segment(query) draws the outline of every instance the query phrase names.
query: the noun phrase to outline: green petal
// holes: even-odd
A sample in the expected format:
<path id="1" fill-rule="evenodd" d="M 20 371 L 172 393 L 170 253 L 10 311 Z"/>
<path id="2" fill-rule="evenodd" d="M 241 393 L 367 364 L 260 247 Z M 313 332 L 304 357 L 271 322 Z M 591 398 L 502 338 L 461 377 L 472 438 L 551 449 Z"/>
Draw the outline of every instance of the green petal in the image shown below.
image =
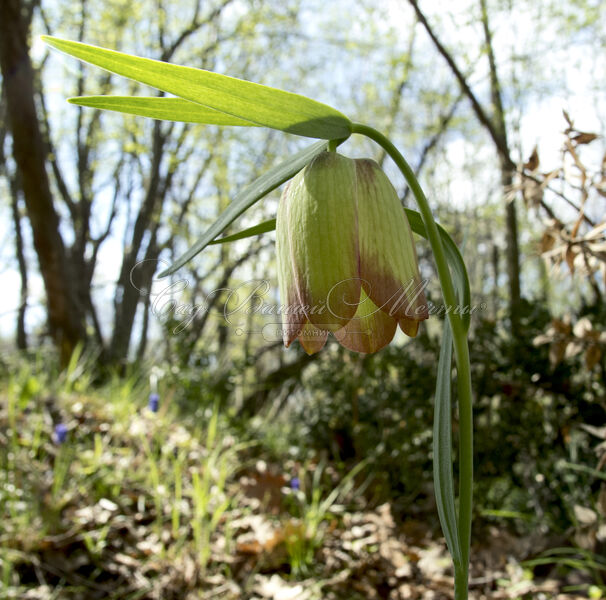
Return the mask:
<path id="1" fill-rule="evenodd" d="M 361 353 L 374 353 L 388 345 L 394 337 L 397 325 L 395 319 L 377 307 L 362 289 L 359 304 L 354 318 L 334 334 L 340 344 L 350 350 Z"/>
<path id="2" fill-rule="evenodd" d="M 288 194 L 293 181 L 289 181 L 286 185 L 279 203 L 276 221 L 276 250 L 278 273 L 278 278 L 282 316 L 282 332 L 284 344 L 287 348 L 298 336 L 301 330 L 308 320 L 305 314 L 301 311 L 300 302 L 295 283 L 287 225 L 285 221 L 286 202 L 285 198 Z"/>
<path id="3" fill-rule="evenodd" d="M 414 323 L 428 318 L 428 309 L 418 268 L 417 256 L 411 229 L 397 194 L 390 181 L 375 161 L 368 159 L 355 160 L 358 186 L 358 205 L 360 260 L 360 273 L 363 287 L 373 302 L 400 322 L 404 332 L 410 334 L 417 331 Z"/>
<path id="4" fill-rule="evenodd" d="M 308 322 L 303 328 L 298 337 L 299 342 L 307 354 L 311 355 L 318 352 L 325 346 L 328 336 L 328 332 L 315 327 Z"/>
<path id="5" fill-rule="evenodd" d="M 355 167 L 352 160 L 331 152 L 326 152 L 319 155 L 301 172 L 293 179 L 283 202 L 289 237 L 293 271 L 299 298 L 311 323 L 321 330 L 335 331 L 344 326 L 355 314 L 360 294 L 360 281 L 358 275 L 358 252 Z"/>
<path id="6" fill-rule="evenodd" d="M 280 200 L 276 221 L 276 250 L 278 270 L 278 277 L 282 316 L 282 333 L 285 346 L 289 347 L 296 338 L 306 352 L 311 355 L 321 350 L 326 343 L 328 332 L 319 330 L 310 324 L 302 309 L 301 303 L 297 292 L 291 255 L 290 244 L 285 216 L 287 199 L 292 180 L 286 185 Z"/>

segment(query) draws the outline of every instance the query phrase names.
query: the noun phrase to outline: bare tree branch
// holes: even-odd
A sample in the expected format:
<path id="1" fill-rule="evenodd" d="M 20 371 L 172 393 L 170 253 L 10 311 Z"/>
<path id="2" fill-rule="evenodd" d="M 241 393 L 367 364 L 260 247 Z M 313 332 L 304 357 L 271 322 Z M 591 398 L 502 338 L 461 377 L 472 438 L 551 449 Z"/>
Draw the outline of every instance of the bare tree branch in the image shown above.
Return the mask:
<path id="1" fill-rule="evenodd" d="M 436 147 L 440 140 L 447 130 L 451 120 L 454 116 L 459 105 L 463 97 L 462 93 L 455 101 L 447 112 L 441 116 L 438 128 L 429 140 L 424 145 L 419 158 L 414 168 L 415 176 L 419 176 L 431 151 Z M 402 199 L 405 204 L 410 193 L 410 189 L 407 185 L 404 190 L 403 197 Z"/>
<path id="2" fill-rule="evenodd" d="M 389 116 L 389 121 L 386 128 L 386 133 L 389 137 L 393 129 L 397 114 L 398 114 L 404 90 L 409 81 L 410 72 L 413 62 L 413 58 L 414 44 L 416 36 L 416 22 L 411 28 L 407 52 L 403 61 L 403 73 L 401 79 L 391 100 L 391 106 Z M 381 148 L 377 159 L 378 165 L 383 166 L 385 160 L 387 155 L 385 150 Z"/>
<path id="3" fill-rule="evenodd" d="M 419 6 L 417 0 L 408 0 L 413 8 L 418 19 L 428 34 L 440 54 L 447 63 L 451 71 L 457 80 L 463 92 L 470 102 L 477 118 L 486 129 L 502 156 L 506 158 L 509 169 L 515 169 L 515 164 L 511 161 L 506 143 L 495 124 L 485 111 L 477 99 L 465 77 L 450 53 L 440 41 L 433 30 Z"/>

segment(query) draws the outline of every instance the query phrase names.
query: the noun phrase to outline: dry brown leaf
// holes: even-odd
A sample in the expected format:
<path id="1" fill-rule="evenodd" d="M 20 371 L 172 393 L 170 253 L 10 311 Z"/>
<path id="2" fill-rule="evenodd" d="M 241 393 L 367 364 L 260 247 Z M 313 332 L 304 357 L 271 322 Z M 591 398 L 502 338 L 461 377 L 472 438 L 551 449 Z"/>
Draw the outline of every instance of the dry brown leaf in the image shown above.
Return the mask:
<path id="1" fill-rule="evenodd" d="M 591 344 L 587 349 L 585 356 L 585 362 L 588 369 L 591 370 L 597 364 L 598 364 L 602 356 L 602 352 L 600 347 L 596 344 Z"/>
<path id="2" fill-rule="evenodd" d="M 240 480 L 240 487 L 246 497 L 258 499 L 270 512 L 277 513 L 280 509 L 283 497 L 282 489 L 286 483 L 286 479 L 282 473 L 275 473 L 268 470 L 263 471 L 256 471 L 244 476 Z"/>
<path id="3" fill-rule="evenodd" d="M 580 228 L 585 216 L 584 209 L 582 206 L 579 212 L 579 215 L 572 229 L 570 234 L 572 239 L 576 239 Z"/>
<path id="4" fill-rule="evenodd" d="M 574 274 L 575 270 L 574 262 L 576 257 L 576 252 L 574 246 L 568 244 L 565 254 L 565 259 L 571 273 Z"/>
<path id="5" fill-rule="evenodd" d="M 549 360 L 553 367 L 557 366 L 561 362 L 565 355 L 566 349 L 568 342 L 565 340 L 558 340 L 553 342 L 550 346 L 549 353 Z"/>
<path id="6" fill-rule="evenodd" d="M 284 540 L 284 533 L 282 529 L 276 527 L 267 519 L 261 515 L 249 515 L 231 523 L 234 528 L 245 527 L 249 530 L 238 536 L 236 542 L 236 548 L 239 553 L 244 554 L 260 554 L 264 552 L 270 552 Z"/>
<path id="7" fill-rule="evenodd" d="M 584 144 L 588 144 L 590 143 L 599 137 L 597 134 L 585 132 L 581 132 L 577 134 L 570 137 L 577 145 Z"/>
<path id="8" fill-rule="evenodd" d="M 558 318 L 553 319 L 551 324 L 555 332 L 565 335 L 570 335 L 571 331 L 570 317 L 567 315 L 562 319 L 556 319 Z"/>
<path id="9" fill-rule="evenodd" d="M 556 237 L 548 231 L 544 231 L 540 244 L 540 253 L 542 254 L 550 250 L 554 247 L 556 241 Z"/>
<path id="10" fill-rule="evenodd" d="M 527 162 L 523 166 L 525 170 L 534 171 L 538 168 L 540 162 L 537 148 L 536 144 Z"/>

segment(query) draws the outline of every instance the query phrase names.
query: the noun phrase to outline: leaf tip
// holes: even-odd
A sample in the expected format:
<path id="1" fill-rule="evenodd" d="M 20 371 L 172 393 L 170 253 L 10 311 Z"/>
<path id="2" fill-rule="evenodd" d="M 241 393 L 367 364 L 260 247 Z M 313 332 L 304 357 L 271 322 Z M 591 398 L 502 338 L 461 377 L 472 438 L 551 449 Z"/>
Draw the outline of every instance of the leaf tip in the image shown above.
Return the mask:
<path id="1" fill-rule="evenodd" d="M 52 47 L 57 47 L 58 42 L 60 42 L 60 38 L 57 38 L 53 36 L 45 35 L 40 35 L 40 40 L 44 43 Z"/>
<path id="2" fill-rule="evenodd" d="M 160 272 L 157 276 L 160 279 L 164 278 L 174 273 L 177 270 L 172 266 Z"/>

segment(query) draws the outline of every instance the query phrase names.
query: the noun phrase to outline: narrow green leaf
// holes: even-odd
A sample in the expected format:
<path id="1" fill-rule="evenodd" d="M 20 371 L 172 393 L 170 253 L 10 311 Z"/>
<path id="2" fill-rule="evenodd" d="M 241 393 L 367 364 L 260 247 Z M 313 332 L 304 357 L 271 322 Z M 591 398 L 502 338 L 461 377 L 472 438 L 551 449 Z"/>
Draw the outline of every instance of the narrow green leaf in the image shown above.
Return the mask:
<path id="1" fill-rule="evenodd" d="M 572 463 L 565 461 L 557 462 L 557 466 L 568 469 L 588 474 L 600 479 L 606 480 L 606 473 L 603 472 L 594 468 L 589 467 L 585 465 Z"/>
<path id="2" fill-rule="evenodd" d="M 212 72 L 134 56 L 94 46 L 42 35 L 43 42 L 65 53 L 109 71 L 183 98 L 267 127 L 303 136 L 324 139 L 348 138 L 351 132 L 351 121 L 340 112 L 324 104 L 300 95 Z"/>
<path id="3" fill-rule="evenodd" d="M 235 197 L 228 207 L 208 229 L 202 236 L 197 243 L 179 258 L 169 268 L 158 275 L 162 277 L 172 274 L 202 250 L 244 212 L 263 197 L 290 179 L 303 168 L 317 155 L 327 149 L 327 142 L 321 141 L 315 143 L 294 155 L 268 171 L 239 193 Z"/>
<path id="4" fill-rule="evenodd" d="M 480 511 L 481 516 L 488 516 L 495 517 L 503 519 L 518 519 L 526 521 L 531 521 L 535 518 L 533 514 L 523 513 L 518 511 L 506 510 L 502 510 L 484 509 Z"/>
<path id="5" fill-rule="evenodd" d="M 442 239 L 447 260 L 450 265 L 459 302 L 464 307 L 470 307 L 471 303 L 471 296 L 469 280 L 466 267 L 458 248 L 448 233 L 442 226 L 438 225 L 438 230 Z M 426 229 L 421 216 L 419 212 L 406 208 L 405 209 L 412 230 L 419 235 L 427 239 Z M 470 316 L 469 312 L 465 312 L 461 317 L 465 330 L 468 331 L 470 323 Z"/>
<path id="6" fill-rule="evenodd" d="M 439 518 L 446 541 L 456 569 L 462 564 L 462 556 L 456 514 L 453 477 L 452 448 L 451 399 L 452 334 L 448 319 L 444 319 L 444 328 L 438 366 L 435 399 L 433 434 L 433 467 L 435 494 Z"/>
<path id="7" fill-rule="evenodd" d="M 161 120 L 228 126 L 259 126 L 257 124 L 202 105 L 179 98 L 157 97 L 107 96 L 83 96 L 70 98 L 67 101 L 76 105 L 118 112 Z"/>
<path id="8" fill-rule="evenodd" d="M 211 241 L 208 245 L 223 244 L 258 235 L 275 230 L 276 226 L 276 219 L 273 218 L 234 234 Z"/>

